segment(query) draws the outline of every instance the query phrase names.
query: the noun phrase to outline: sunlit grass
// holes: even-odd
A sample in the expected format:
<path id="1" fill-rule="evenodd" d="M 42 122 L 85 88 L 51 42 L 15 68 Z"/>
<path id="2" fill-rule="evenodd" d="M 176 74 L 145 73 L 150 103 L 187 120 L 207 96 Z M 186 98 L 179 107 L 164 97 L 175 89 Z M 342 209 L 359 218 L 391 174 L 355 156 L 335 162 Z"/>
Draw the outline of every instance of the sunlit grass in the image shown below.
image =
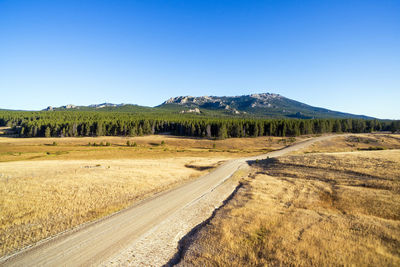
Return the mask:
<path id="1" fill-rule="evenodd" d="M 254 163 L 252 172 L 243 180 L 244 185 L 233 199 L 222 209 L 217 214 L 213 220 L 192 238 L 192 243 L 185 252 L 181 264 L 199 266 L 259 266 L 270 265 L 321 266 L 344 265 L 367 266 L 399 266 L 400 259 L 400 150 L 387 150 L 385 151 L 369 151 L 346 153 L 312 154 L 290 156 Z"/>

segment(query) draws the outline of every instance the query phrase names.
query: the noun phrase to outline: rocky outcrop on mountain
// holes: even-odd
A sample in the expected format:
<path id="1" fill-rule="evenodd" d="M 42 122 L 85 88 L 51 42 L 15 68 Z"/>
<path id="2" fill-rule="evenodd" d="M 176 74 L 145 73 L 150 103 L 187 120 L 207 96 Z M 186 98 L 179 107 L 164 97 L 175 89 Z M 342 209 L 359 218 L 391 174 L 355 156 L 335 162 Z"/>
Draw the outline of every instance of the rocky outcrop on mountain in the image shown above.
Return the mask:
<path id="1" fill-rule="evenodd" d="M 124 104 L 118 104 L 106 103 L 103 103 L 99 104 L 93 104 L 88 106 L 88 107 L 93 108 L 97 108 L 97 109 L 101 108 L 110 107 L 117 107 L 126 105 Z"/>
<path id="2" fill-rule="evenodd" d="M 261 118 L 291 118 L 302 119 L 325 118 L 346 118 L 369 119 L 375 119 L 371 117 L 340 112 L 312 106 L 296 101 L 274 93 L 258 93 L 249 95 L 235 96 L 184 96 L 172 97 L 160 105 L 153 108 L 128 104 L 117 104 L 107 103 L 95 104 L 87 106 L 76 106 L 71 104 L 59 107 L 54 107 L 50 106 L 43 110 L 50 111 L 58 111 L 79 109 L 79 111 L 119 111 L 136 113 L 157 112 L 168 112 L 184 114 L 195 114 L 207 116 L 209 115 L 214 116 L 250 117 Z"/>
<path id="3" fill-rule="evenodd" d="M 210 106 L 227 109 L 228 110 L 237 111 L 235 106 L 243 106 L 243 105 L 254 108 L 255 107 L 272 107 L 274 101 L 283 97 L 278 94 L 266 93 L 259 94 L 254 94 L 248 95 L 227 97 L 225 96 L 221 97 L 213 96 L 199 96 L 201 97 L 185 96 L 173 97 L 164 102 L 162 105 L 171 104 L 176 104 L 186 106 Z"/>
<path id="4" fill-rule="evenodd" d="M 193 108 L 195 109 L 183 110 L 179 112 L 181 113 L 193 113 L 200 114 L 201 112 L 199 108 Z"/>
<path id="5" fill-rule="evenodd" d="M 197 108 L 204 110 L 216 110 L 228 114 L 238 115 L 243 114 L 253 115 L 265 117 L 284 117 L 304 119 L 317 118 L 370 118 L 370 117 L 339 112 L 312 106 L 296 101 L 274 93 L 257 93 L 259 94 L 254 94 L 238 96 L 201 96 L 197 97 L 191 96 L 184 96 L 172 97 L 158 107 L 169 106 L 178 106 L 192 109 Z"/>
<path id="6" fill-rule="evenodd" d="M 55 107 L 49 106 L 45 109 L 43 110 L 46 111 L 62 110 L 69 109 L 79 109 L 79 107 L 71 104 L 67 104 L 69 105 L 59 106 L 61 107 Z"/>
<path id="7" fill-rule="evenodd" d="M 94 104 L 87 106 L 78 106 L 71 104 L 66 105 L 58 107 L 55 107 L 49 106 L 43 111 L 53 111 L 60 110 L 79 109 L 84 110 L 99 109 L 109 107 L 121 107 L 127 105 L 125 104 L 118 104 L 106 103 L 102 103 L 100 104 Z"/>

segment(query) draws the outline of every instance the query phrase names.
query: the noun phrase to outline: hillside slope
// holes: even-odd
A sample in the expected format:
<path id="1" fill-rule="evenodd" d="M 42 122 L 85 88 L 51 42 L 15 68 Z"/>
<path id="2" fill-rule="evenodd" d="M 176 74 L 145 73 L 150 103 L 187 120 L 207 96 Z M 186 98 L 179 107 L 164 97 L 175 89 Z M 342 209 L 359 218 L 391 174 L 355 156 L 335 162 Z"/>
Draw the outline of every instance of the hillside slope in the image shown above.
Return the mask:
<path id="1" fill-rule="evenodd" d="M 116 104 L 108 103 L 94 104 L 86 106 L 76 106 L 71 104 L 59 107 L 48 107 L 43 111 L 69 111 L 78 110 L 82 111 L 123 112 L 138 114 L 183 114 L 207 117 L 238 117 L 277 118 L 319 119 L 332 118 L 341 119 L 345 118 L 362 119 L 375 119 L 375 118 L 363 115 L 358 115 L 336 111 L 308 105 L 282 96 L 278 94 L 268 93 L 255 94 L 238 96 L 202 96 L 198 97 L 188 96 L 183 96 L 173 97 L 155 107 L 150 107 L 131 104 Z"/>
<path id="2" fill-rule="evenodd" d="M 175 107 L 180 109 L 184 112 L 196 112 L 204 110 L 210 110 L 219 111 L 226 114 L 239 115 L 248 115 L 274 117 L 301 118 L 305 119 L 310 118 L 350 118 L 373 119 L 371 117 L 340 112 L 312 106 L 284 97 L 278 94 L 268 93 L 263 93 L 259 94 L 255 94 L 238 96 L 204 96 L 200 97 L 182 96 L 171 98 L 159 106 L 157 107 L 171 108 Z"/>

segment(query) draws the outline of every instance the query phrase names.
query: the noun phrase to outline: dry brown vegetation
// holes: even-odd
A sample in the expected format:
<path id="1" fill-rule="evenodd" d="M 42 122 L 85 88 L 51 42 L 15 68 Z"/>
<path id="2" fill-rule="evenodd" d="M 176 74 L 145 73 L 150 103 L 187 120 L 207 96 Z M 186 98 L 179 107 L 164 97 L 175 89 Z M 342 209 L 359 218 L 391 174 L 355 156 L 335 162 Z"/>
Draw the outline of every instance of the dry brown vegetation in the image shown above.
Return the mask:
<path id="1" fill-rule="evenodd" d="M 152 135 L 154 136 L 132 137 L 92 137 L 70 138 L 0 138 L 0 162 L 10 161 L 31 160 L 50 160 L 93 159 L 123 159 L 130 158 L 135 159 L 142 158 L 147 159 L 174 157 L 182 157 L 191 156 L 196 157 L 225 156 L 231 158 L 264 153 L 281 148 L 295 141 L 300 141 L 303 137 L 295 139 L 291 138 L 268 137 L 248 138 L 234 138 L 223 140 L 217 140 L 194 138 L 184 138 L 166 135 Z M 90 143 L 103 144 L 110 143 L 110 146 L 99 146 L 87 145 Z M 137 146 L 127 147 L 127 141 Z M 56 145 L 52 145 L 55 141 Z"/>
<path id="2" fill-rule="evenodd" d="M 400 135 L 390 134 L 380 134 L 364 134 L 346 135 L 337 137 L 332 139 L 314 143 L 314 144 L 299 151 L 298 153 L 308 153 L 331 152 L 340 152 L 363 151 L 369 151 L 391 149 L 400 149 Z"/>
<path id="3" fill-rule="evenodd" d="M 0 138 L 0 255 L 7 254 L 45 238 L 87 222 L 97 219 L 127 207 L 140 200 L 199 176 L 211 170 L 223 161 L 231 158 L 263 153 L 275 149 L 280 148 L 293 141 L 280 138 L 251 138 L 220 140 L 213 140 L 167 136 L 160 135 L 130 138 L 119 137 L 79 138 Z M 99 144 L 108 142 L 111 146 L 89 146 L 88 142 Z M 137 146 L 127 147 L 127 141 Z"/>
<path id="4" fill-rule="evenodd" d="M 242 180 L 243 185 L 233 199 L 225 206 L 219 210 L 210 222 L 195 234 L 183 240 L 183 258 L 179 264 L 183 266 L 258 266 L 271 265 L 322 266 L 354 265 L 361 266 L 400 266 L 400 150 L 386 150 L 384 151 L 364 151 L 344 153 L 293 155 L 254 163 L 248 176 Z"/>
<path id="5" fill-rule="evenodd" d="M 145 159 L 131 160 L 127 159 L 111 160 L 77 160 L 27 161 L 0 163 L 1 174 L 0 181 L 0 247 L 2 254 L 9 252 L 88 221 L 113 213 L 157 192 L 162 191 L 205 173 L 201 168 L 212 168 L 219 164 L 225 158 L 206 158 L 184 157 L 183 158 L 155 160 Z M 190 165 L 198 168 L 188 168 L 184 165 Z"/>

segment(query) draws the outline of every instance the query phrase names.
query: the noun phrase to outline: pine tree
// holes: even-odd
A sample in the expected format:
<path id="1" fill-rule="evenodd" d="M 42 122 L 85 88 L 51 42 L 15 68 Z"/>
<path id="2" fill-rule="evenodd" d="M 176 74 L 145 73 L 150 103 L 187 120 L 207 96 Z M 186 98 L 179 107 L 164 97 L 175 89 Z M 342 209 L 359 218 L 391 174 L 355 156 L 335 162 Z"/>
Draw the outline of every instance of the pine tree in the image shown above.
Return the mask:
<path id="1" fill-rule="evenodd" d="M 212 134 L 211 136 L 211 125 L 209 124 L 207 124 L 206 129 L 206 134 L 208 138 L 211 138 Z"/>
<path id="2" fill-rule="evenodd" d="M 97 122 L 96 127 L 96 136 L 103 136 L 103 127 L 102 122 Z"/>
<path id="3" fill-rule="evenodd" d="M 224 139 L 228 137 L 227 133 L 227 129 L 225 125 L 226 124 L 221 124 L 218 128 L 218 139 Z"/>
<path id="4" fill-rule="evenodd" d="M 150 124 L 148 120 L 145 120 L 143 123 L 142 130 L 144 135 L 145 134 L 151 134 L 152 130 Z"/>
<path id="5" fill-rule="evenodd" d="M 339 120 L 335 120 L 333 126 L 332 130 L 334 130 L 332 131 L 338 133 L 342 132 L 341 124 Z"/>
<path id="6" fill-rule="evenodd" d="M 47 126 L 45 130 L 45 137 L 48 137 L 46 138 L 51 137 L 51 131 L 49 126 Z"/>
<path id="7" fill-rule="evenodd" d="M 139 125 L 138 131 L 138 135 L 141 136 L 143 136 L 143 130 L 141 126 Z"/>

